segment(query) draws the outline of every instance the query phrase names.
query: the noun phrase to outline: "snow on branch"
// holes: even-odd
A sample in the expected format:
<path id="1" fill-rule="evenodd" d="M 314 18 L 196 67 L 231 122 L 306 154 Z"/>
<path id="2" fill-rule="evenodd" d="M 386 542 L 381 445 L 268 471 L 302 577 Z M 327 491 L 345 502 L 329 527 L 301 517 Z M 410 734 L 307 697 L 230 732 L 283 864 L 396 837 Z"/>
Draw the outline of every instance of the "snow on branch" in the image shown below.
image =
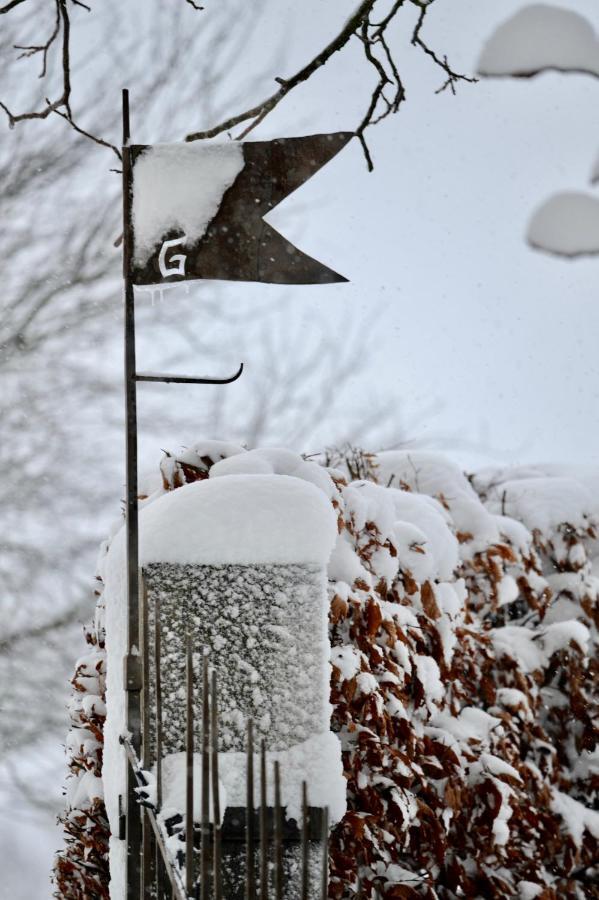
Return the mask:
<path id="1" fill-rule="evenodd" d="M 536 210 L 531 219 L 527 234 L 527 240 L 531 246 L 555 255 L 572 258 L 580 256 L 599 254 L 599 198 L 580 192 L 569 191 L 556 194 L 550 197 Z"/>
<path id="2" fill-rule="evenodd" d="M 573 11 L 543 4 L 534 4 L 518 11 L 495 30 L 484 47 L 477 65 L 478 72 L 483 76 L 500 77 L 532 77 L 548 70 L 582 73 L 599 77 L 599 37 L 587 19 Z"/>

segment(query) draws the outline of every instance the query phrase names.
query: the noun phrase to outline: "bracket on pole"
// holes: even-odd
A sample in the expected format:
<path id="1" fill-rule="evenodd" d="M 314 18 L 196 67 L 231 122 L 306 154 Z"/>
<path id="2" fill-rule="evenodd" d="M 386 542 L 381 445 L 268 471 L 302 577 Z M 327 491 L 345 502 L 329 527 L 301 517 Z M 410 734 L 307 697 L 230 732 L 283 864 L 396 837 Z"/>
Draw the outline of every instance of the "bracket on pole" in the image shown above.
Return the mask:
<path id="1" fill-rule="evenodd" d="M 232 383 L 240 377 L 245 365 L 241 363 L 238 369 L 232 376 L 220 378 L 185 376 L 163 374 L 141 373 L 136 373 L 134 376 L 135 381 L 140 382 L 174 383 L 189 384 L 212 384 L 216 385 Z"/>

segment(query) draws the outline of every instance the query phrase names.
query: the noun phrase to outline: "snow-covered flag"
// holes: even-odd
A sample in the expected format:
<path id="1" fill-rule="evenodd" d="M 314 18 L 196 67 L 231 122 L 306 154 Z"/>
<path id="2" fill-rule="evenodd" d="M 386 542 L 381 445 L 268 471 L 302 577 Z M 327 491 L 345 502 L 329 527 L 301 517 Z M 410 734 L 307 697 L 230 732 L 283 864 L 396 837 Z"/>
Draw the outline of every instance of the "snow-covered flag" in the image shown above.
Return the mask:
<path id="1" fill-rule="evenodd" d="M 255 142 L 245 142 L 138 145 L 131 146 L 133 251 L 132 280 L 136 285 L 152 285 L 191 279 L 232 280 L 287 284 L 321 284 L 347 281 L 344 277 L 302 252 L 264 221 L 264 217 L 338 153 L 352 137 L 351 133 L 344 132 Z"/>

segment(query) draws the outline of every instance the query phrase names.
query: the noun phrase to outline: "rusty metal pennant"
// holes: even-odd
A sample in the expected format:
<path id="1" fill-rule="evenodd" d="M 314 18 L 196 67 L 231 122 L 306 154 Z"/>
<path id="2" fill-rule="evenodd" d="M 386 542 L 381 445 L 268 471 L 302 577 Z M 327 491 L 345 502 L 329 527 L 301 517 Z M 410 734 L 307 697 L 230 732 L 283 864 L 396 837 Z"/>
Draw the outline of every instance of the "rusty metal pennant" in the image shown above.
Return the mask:
<path id="1" fill-rule="evenodd" d="M 135 285 L 153 285 L 197 279 L 227 280 L 285 284 L 322 284 L 348 281 L 344 277 L 301 251 L 264 221 L 264 217 L 336 155 L 354 135 L 350 131 L 238 144 L 219 145 L 239 155 L 239 163 L 231 184 L 222 183 L 222 195 L 210 175 L 209 163 L 214 166 L 215 144 L 155 145 L 134 145 L 130 147 L 133 166 L 133 209 L 134 249 L 132 279 Z M 199 207 L 207 190 L 216 191 L 209 219 L 199 232 L 190 234 L 171 197 L 183 191 L 183 202 L 192 215 L 195 196 Z M 155 220 L 149 246 L 140 250 L 140 235 L 143 226 L 142 217 L 136 222 L 136 204 L 142 193 L 161 195 L 163 206 L 150 210 Z M 154 180 L 135 176 L 141 162 L 157 149 L 167 151 L 172 147 L 172 157 Z M 185 183 L 177 169 L 177 151 L 188 164 L 192 152 L 194 156 Z M 169 215 L 160 215 L 165 208 Z"/>

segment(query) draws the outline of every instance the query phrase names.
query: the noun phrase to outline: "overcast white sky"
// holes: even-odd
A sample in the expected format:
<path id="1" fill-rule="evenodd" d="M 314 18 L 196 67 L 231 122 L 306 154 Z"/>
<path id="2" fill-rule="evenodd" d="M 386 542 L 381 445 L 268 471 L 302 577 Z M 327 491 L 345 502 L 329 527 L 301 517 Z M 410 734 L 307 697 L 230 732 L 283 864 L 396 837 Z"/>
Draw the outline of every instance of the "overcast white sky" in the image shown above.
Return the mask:
<path id="1" fill-rule="evenodd" d="M 598 462 L 596 406 L 599 380 L 596 346 L 599 322 L 597 287 L 599 260 L 562 261 L 533 251 L 523 242 L 529 215 L 551 193 L 562 188 L 585 189 L 599 145 L 599 132 L 595 126 L 599 81 L 586 76 L 549 74 L 527 81 L 483 80 L 473 86 L 461 85 L 457 97 L 434 93 L 441 75 L 421 53 L 408 49 L 405 37 L 397 43 L 409 99 L 400 113 L 369 134 L 376 169 L 368 174 L 357 141 L 274 214 L 271 221 L 305 249 L 350 277 L 351 285 L 299 288 L 284 292 L 290 333 L 325 314 L 332 322 L 330 340 L 342 340 L 347 322 L 368 318 L 376 329 L 378 349 L 355 388 L 356 395 L 393 392 L 410 437 L 423 442 L 446 434 L 448 449 L 468 466 L 484 460 Z M 313 82 L 295 94 L 253 134 L 255 138 L 353 128 L 367 99 L 366 71 L 357 44 Z M 432 46 L 448 54 L 455 68 L 472 73 L 483 42 L 497 24 L 524 4 L 515 0 L 498 4 L 492 0 L 440 0 L 430 11 L 425 35 Z M 288 51 L 285 63 L 272 69 L 272 74 L 292 72 L 323 39 L 323 28 L 315 28 L 317 17 L 323 17 L 331 34 L 338 25 L 339 7 L 320 0 L 306 0 L 301 4 L 272 2 L 264 20 L 272 31 L 270 46 L 276 47 L 283 27 Z M 234 284 L 223 288 L 223 303 L 242 306 L 270 296 L 279 303 L 280 289 Z M 599 28 L 599 12 L 592 0 L 569 1 L 566 7 L 582 12 Z M 262 29 L 248 43 L 248 59 L 258 59 L 267 34 Z M 247 98 L 251 100 L 272 89 L 268 79 Z M 237 359 L 235 346 L 223 351 L 229 364 Z M 433 406 L 433 414 L 422 423 L 421 410 Z"/>

